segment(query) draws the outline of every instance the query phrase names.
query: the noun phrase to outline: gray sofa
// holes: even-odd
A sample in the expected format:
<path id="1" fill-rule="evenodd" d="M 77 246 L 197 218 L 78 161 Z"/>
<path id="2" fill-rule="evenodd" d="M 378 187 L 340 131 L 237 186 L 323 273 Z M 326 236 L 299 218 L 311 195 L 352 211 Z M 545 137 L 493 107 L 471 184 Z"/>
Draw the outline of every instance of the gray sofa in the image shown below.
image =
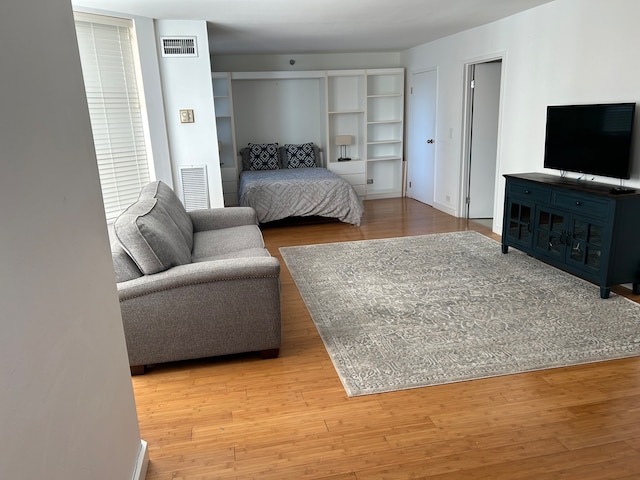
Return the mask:
<path id="1" fill-rule="evenodd" d="M 130 365 L 133 374 L 144 373 L 145 365 L 246 352 L 261 352 L 263 358 L 277 357 L 281 343 L 280 264 L 265 248 L 253 209 L 240 207 L 207 209 L 187 212 L 171 188 L 161 182 L 152 182 L 144 187 L 137 201 L 125 210 L 114 222 L 115 240 L 111 246 Z"/>

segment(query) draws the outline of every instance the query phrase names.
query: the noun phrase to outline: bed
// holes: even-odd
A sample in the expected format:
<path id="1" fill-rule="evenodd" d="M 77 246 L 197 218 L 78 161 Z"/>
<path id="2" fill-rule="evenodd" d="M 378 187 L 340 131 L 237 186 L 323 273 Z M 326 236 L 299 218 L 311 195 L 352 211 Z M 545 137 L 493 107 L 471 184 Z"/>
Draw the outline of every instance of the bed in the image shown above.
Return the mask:
<path id="1" fill-rule="evenodd" d="M 266 223 L 293 217 L 306 217 L 317 216 L 336 219 L 346 223 L 360 225 L 363 209 L 362 203 L 353 187 L 341 177 L 317 164 L 322 161 L 317 147 L 310 143 L 280 147 L 276 144 L 251 144 L 241 151 L 243 170 L 240 175 L 239 196 L 239 205 L 253 207 L 256 211 L 259 223 Z"/>

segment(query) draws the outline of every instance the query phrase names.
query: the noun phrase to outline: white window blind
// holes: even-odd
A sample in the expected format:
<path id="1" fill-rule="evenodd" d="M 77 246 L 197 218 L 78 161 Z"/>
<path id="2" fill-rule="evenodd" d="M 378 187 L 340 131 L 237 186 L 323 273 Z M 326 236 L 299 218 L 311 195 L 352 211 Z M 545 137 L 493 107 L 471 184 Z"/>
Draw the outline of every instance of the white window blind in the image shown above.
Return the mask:
<path id="1" fill-rule="evenodd" d="M 80 55 L 91 122 L 106 215 L 108 221 L 112 221 L 119 213 L 136 200 L 141 189 L 150 179 L 149 168 L 142 111 L 135 66 L 132 41 L 132 23 L 128 20 L 76 13 L 75 19 Z"/>

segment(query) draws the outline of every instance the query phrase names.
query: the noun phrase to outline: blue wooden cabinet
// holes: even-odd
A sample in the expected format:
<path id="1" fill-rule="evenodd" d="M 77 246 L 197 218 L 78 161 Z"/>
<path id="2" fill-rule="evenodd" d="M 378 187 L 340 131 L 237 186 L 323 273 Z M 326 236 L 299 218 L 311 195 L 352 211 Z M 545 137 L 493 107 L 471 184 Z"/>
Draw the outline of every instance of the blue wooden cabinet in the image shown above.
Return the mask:
<path id="1" fill-rule="evenodd" d="M 510 246 L 557 267 L 598 284 L 601 298 L 609 298 L 611 286 L 629 283 L 633 284 L 633 294 L 640 294 L 640 192 L 621 193 L 613 191 L 611 185 L 572 179 L 537 173 L 503 175 L 506 179 L 505 203 L 502 236 L 502 252 L 506 254 Z"/>

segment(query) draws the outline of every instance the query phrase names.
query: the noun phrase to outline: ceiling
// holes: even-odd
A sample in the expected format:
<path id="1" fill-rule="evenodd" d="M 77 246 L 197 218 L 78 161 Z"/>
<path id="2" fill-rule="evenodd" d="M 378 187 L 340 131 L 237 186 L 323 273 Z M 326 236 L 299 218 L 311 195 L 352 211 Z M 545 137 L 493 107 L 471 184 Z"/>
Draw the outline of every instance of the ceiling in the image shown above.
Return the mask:
<path id="1" fill-rule="evenodd" d="M 206 20 L 208 24 L 210 51 L 216 55 L 239 54 L 283 54 L 399 51 L 497 20 L 546 3 L 553 0 L 156 0 L 72 0 L 73 5 L 162 19 Z"/>

